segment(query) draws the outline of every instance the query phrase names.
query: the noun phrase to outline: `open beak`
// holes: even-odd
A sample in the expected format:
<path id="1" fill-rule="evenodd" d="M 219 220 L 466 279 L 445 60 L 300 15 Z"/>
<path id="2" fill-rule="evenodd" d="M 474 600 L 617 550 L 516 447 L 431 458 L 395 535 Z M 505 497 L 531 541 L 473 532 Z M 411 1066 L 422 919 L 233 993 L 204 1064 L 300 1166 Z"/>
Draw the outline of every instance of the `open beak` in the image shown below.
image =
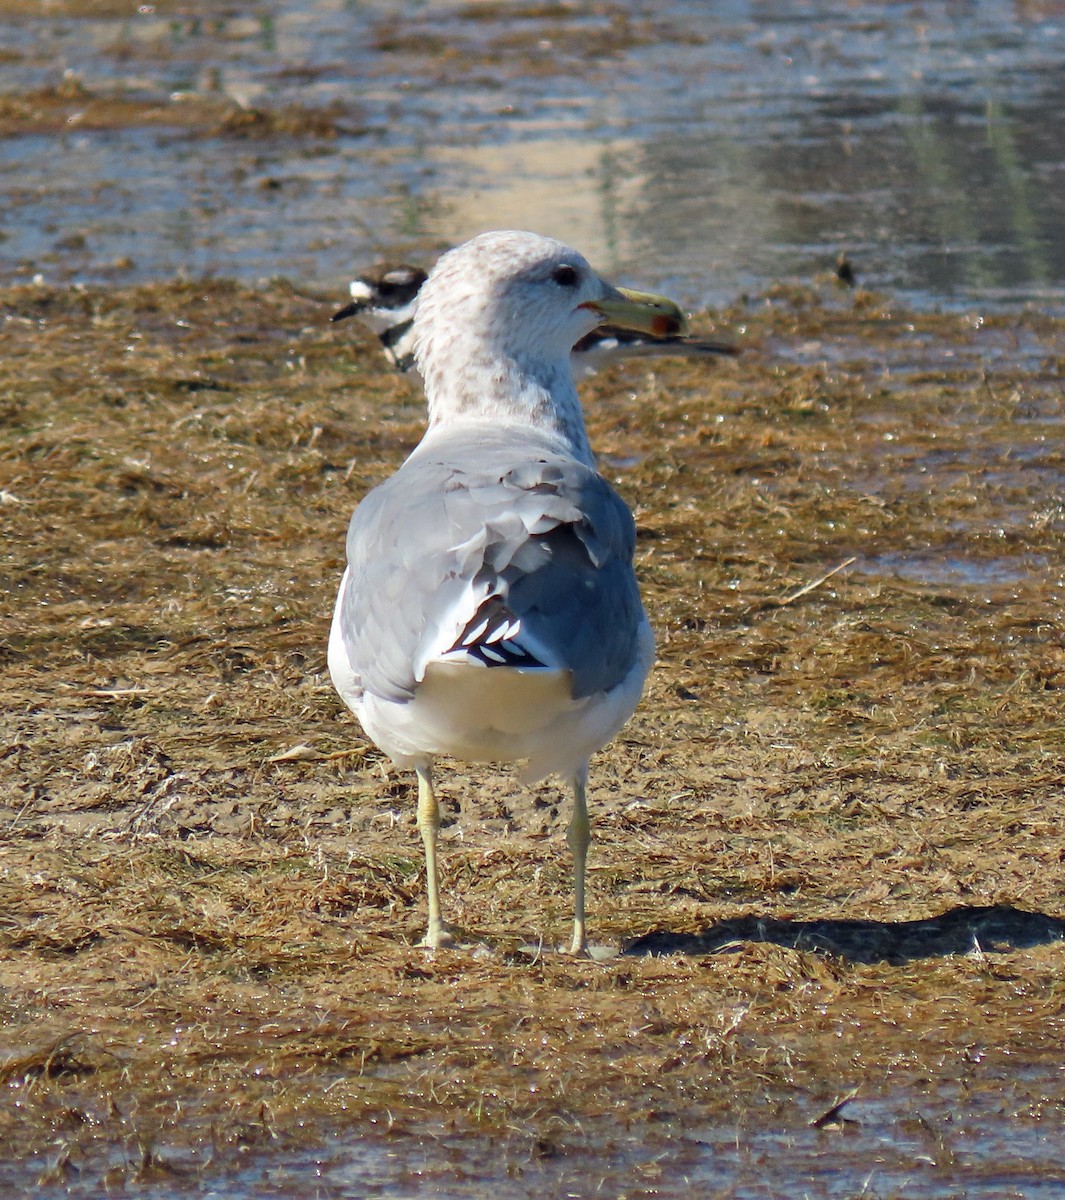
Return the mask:
<path id="1" fill-rule="evenodd" d="M 668 298 L 655 294 L 641 292 L 623 288 L 611 288 L 603 298 L 586 302 L 578 306 L 599 315 L 602 323 L 661 337 L 676 336 L 686 334 L 688 330 L 687 317 L 681 308 Z"/>

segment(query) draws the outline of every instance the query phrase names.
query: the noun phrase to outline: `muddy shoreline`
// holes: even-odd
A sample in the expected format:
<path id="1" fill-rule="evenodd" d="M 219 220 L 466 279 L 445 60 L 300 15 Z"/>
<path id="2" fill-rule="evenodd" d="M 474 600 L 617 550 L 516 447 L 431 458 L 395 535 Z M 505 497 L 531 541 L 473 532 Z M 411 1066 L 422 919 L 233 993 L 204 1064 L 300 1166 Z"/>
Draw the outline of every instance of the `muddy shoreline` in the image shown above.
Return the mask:
<path id="1" fill-rule="evenodd" d="M 933 1115 L 921 1169 L 931 1188 L 980 1184 L 979 1157 L 951 1147 L 967 1111 L 994 1104 L 1006 1130 L 1062 1129 L 1065 974 L 1062 789 L 1065 779 L 1060 322 L 1025 309 L 984 319 L 904 312 L 885 298 L 824 286 L 778 289 L 695 324 L 737 333 L 745 348 L 736 365 L 635 364 L 595 377 L 583 389 L 592 443 L 638 517 L 638 570 L 660 649 L 649 691 L 630 727 L 593 763 L 589 917 L 593 943 L 616 949 L 647 933 L 689 940 L 686 953 L 577 962 L 555 952 L 570 919 L 565 805 L 550 783 L 525 792 L 502 771 L 442 770 L 444 887 L 473 949 L 432 954 L 413 947 L 425 911 L 411 782 L 386 766 L 342 708 L 325 676 L 325 637 L 350 509 L 418 440 L 421 399 L 360 333 L 328 326 L 330 303 L 280 283 L 255 289 L 219 282 L 113 289 L 8 288 L 0 294 L 0 511 L 5 546 L 0 644 L 7 692 L 0 755 L 0 1002 L 8 1035 L 0 1063 L 9 1101 L 0 1114 L 0 1175 L 84 1194 L 141 1183 L 180 1190 L 264 1154 L 354 1137 L 393 1143 L 445 1135 L 471 1170 L 486 1137 L 505 1148 L 492 1169 L 510 1180 L 594 1161 L 630 1179 L 635 1151 L 618 1147 L 622 1128 L 665 1157 L 654 1186 L 667 1196 L 698 1128 L 802 1133 L 848 1091 Z M 883 957 L 752 939 L 753 922 L 871 922 L 870 935 L 889 942 L 900 923 L 992 907 L 996 921 L 918 956 Z M 837 1121 L 813 1155 L 857 1162 L 868 1149 Z M 719 943 L 696 940 L 721 920 L 737 923 Z"/>

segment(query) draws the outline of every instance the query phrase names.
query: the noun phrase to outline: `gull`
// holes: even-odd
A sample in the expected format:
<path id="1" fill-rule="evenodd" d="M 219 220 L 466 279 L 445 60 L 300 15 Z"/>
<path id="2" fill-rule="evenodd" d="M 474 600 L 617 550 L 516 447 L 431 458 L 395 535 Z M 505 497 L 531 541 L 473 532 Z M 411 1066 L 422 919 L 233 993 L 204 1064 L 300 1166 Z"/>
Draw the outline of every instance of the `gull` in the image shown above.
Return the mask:
<path id="1" fill-rule="evenodd" d="M 428 925 L 422 944 L 436 949 L 455 940 L 441 913 L 437 852 L 440 813 L 433 783 L 433 763 L 442 754 L 469 762 L 517 763 L 526 784 L 556 773 L 573 788 L 573 812 L 566 837 L 573 859 L 574 918 L 571 952 L 586 951 L 585 870 L 591 836 L 586 794 L 590 756 L 617 733 L 634 711 L 653 659 L 654 643 L 632 565 L 636 530 L 630 510 L 595 466 L 573 377 L 570 350 L 601 322 L 660 335 L 684 331 L 684 314 L 665 298 L 617 289 L 598 276 L 580 254 L 558 241 L 528 232 L 498 231 L 481 235 L 443 255 L 419 291 L 413 314 L 414 354 L 425 388 L 429 421 L 423 438 L 397 472 L 369 492 L 355 510 L 347 534 L 347 564 L 339 587 L 327 649 L 333 685 L 372 741 L 399 766 L 414 769 L 418 782 L 417 822 L 425 852 Z"/>
<path id="2" fill-rule="evenodd" d="M 399 372 L 417 377 L 414 350 L 414 311 L 418 292 L 428 275 L 423 269 L 406 263 L 395 264 L 379 263 L 360 274 L 349 285 L 351 301 L 330 317 L 334 322 L 354 317 L 376 334 L 389 361 Z M 578 340 L 571 352 L 574 374 L 579 377 L 591 374 L 621 359 L 669 356 L 688 357 L 737 356 L 738 348 L 730 342 L 705 338 L 696 338 L 673 332 L 656 335 L 646 331 L 636 331 L 605 323 Z"/>

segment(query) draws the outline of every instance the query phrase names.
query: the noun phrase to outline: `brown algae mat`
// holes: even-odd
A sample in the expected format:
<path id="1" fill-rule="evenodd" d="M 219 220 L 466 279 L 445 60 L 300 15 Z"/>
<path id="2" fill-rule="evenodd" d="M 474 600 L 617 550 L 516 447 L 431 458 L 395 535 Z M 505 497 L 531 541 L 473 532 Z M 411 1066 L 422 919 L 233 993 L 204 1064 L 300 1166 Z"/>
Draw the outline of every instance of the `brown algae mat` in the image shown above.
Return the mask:
<path id="1" fill-rule="evenodd" d="M 425 904 L 411 778 L 388 767 L 332 693 L 324 650 L 348 517 L 358 498 L 407 454 L 423 427 L 419 392 L 387 371 L 371 337 L 327 324 L 332 305 L 280 283 L 254 290 L 213 282 L 113 291 L 27 287 L 0 292 L 0 512 L 4 539 L 0 647 L 6 689 L 0 753 L 0 1007 L 4 1020 L 0 1160 L 45 1162 L 44 1181 L 112 1186 L 346 1130 L 391 1135 L 430 1126 L 502 1139 L 516 1162 L 569 1149 L 598 1120 L 651 1130 L 669 1125 L 807 1127 L 845 1094 L 1000 1095 L 1004 1121 L 1062 1128 L 1065 1030 L 1065 714 L 1062 322 L 1029 311 L 1000 316 L 915 315 L 864 292 L 783 288 L 717 317 L 745 346 L 735 364 L 627 364 L 583 384 L 593 445 L 638 517 L 638 567 L 660 654 L 634 721 L 593 763 L 589 920 L 595 945 L 638 952 L 578 961 L 557 952 L 571 917 L 565 805 L 551 783 L 524 792 L 505 771 L 442 766 L 444 898 L 470 946 L 433 954 L 417 948 Z"/>

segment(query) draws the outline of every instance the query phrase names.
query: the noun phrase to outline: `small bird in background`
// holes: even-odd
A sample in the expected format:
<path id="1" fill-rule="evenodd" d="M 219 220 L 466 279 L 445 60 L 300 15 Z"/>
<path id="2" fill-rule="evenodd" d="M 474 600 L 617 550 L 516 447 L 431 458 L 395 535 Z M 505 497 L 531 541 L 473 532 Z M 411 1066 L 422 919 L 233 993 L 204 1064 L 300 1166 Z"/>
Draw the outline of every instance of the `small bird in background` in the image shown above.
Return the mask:
<path id="1" fill-rule="evenodd" d="M 354 317 L 377 335 L 390 362 L 400 372 L 417 378 L 414 350 L 413 321 L 417 296 L 428 275 L 425 271 L 412 265 L 380 263 L 368 269 L 350 283 L 351 301 L 331 316 L 334 322 Z M 577 341 L 571 352 L 571 364 L 576 377 L 589 375 L 621 359 L 671 356 L 692 358 L 739 355 L 739 349 L 729 342 L 670 333 L 659 335 L 637 332 L 606 323 Z"/>
<path id="2" fill-rule="evenodd" d="M 857 282 L 857 275 L 853 265 L 846 252 L 841 250 L 836 258 L 835 273 L 837 279 L 843 286 L 854 287 Z"/>
<path id="3" fill-rule="evenodd" d="M 428 274 L 420 268 L 405 264 L 392 265 L 383 263 L 370 268 L 355 278 L 348 286 L 352 301 L 331 316 L 334 322 L 354 317 L 378 336 L 386 355 L 394 367 L 402 373 L 415 373 L 413 321 L 415 299 Z"/>

